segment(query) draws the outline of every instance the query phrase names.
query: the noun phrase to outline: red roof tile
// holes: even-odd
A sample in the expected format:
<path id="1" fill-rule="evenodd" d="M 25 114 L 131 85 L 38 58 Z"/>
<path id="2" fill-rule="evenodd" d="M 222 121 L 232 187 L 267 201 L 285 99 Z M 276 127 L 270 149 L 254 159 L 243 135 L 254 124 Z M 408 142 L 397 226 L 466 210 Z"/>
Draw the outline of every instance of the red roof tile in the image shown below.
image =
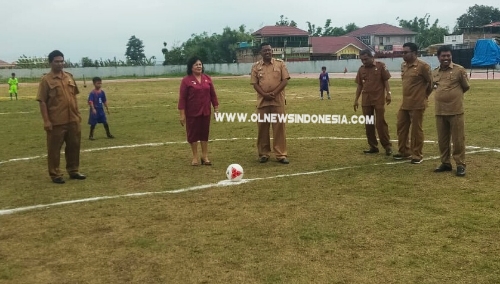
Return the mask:
<path id="1" fill-rule="evenodd" d="M 309 34 L 308 32 L 291 26 L 265 26 L 258 30 L 251 34 L 253 35 L 268 36 L 308 36 Z"/>
<path id="2" fill-rule="evenodd" d="M 311 37 L 312 51 L 313 54 L 334 54 L 338 52 L 346 47 L 350 45 L 356 46 L 359 50 L 370 48 L 356 38 L 348 36 L 334 37 L 325 36 L 323 37 Z"/>
<path id="3" fill-rule="evenodd" d="M 418 33 L 409 30 L 383 23 L 384 24 L 381 24 L 369 25 L 359 29 L 347 34 L 347 36 L 356 36 L 354 37 L 365 35 L 413 35 Z"/>
<path id="4" fill-rule="evenodd" d="M 483 27 L 500 27 L 500 22 L 492 22 L 492 23 L 482 26 Z"/>

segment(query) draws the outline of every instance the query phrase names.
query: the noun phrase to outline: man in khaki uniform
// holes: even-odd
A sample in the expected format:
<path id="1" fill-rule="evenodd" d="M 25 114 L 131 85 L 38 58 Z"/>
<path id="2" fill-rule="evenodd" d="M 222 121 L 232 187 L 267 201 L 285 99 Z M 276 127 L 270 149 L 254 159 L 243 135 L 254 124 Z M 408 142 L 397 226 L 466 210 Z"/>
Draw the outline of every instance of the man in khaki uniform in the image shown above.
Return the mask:
<path id="1" fill-rule="evenodd" d="M 424 140 L 423 127 L 422 129 L 424 111 L 428 104 L 428 98 L 432 91 L 432 78 L 430 65 L 423 61 L 417 58 L 418 46 L 414 43 L 405 43 L 403 46 L 403 57 L 404 61 L 401 66 L 401 71 L 403 95 L 402 104 L 398 112 L 397 116 L 398 154 L 394 155 L 394 159 L 399 160 L 411 158 L 411 164 L 421 164 L 423 156 L 422 152 Z M 409 134 L 411 137 L 411 142 L 409 142 Z"/>
<path id="2" fill-rule="evenodd" d="M 452 171 L 452 166 L 450 162 L 450 156 L 451 150 L 450 139 L 453 143 L 453 150 L 452 155 L 457 167 L 456 176 L 465 176 L 465 152 L 464 109 L 463 107 L 464 93 L 468 91 L 470 87 L 467 74 L 465 68 L 452 62 L 451 48 L 448 46 L 441 46 L 436 53 L 441 65 L 433 70 L 435 105 L 436 124 L 438 136 L 438 142 L 441 155 L 441 165 L 434 170 L 434 172 Z"/>
<path id="3" fill-rule="evenodd" d="M 49 174 L 53 182 L 59 184 L 65 183 L 59 168 L 60 160 L 60 153 L 63 143 L 66 143 L 65 151 L 66 165 L 66 169 L 71 179 L 85 179 L 86 177 L 79 173 L 79 163 L 81 132 L 81 117 L 78 108 L 76 95 L 80 92 L 71 74 L 63 71 L 64 63 L 64 56 L 59 50 L 55 50 L 50 53 L 48 57 L 51 68 L 51 71 L 43 76 L 40 83 L 36 100 L 39 101 L 40 109 L 44 124 L 44 128 L 47 135 L 48 169 Z"/>
<path id="4" fill-rule="evenodd" d="M 264 119 L 264 114 L 285 114 L 285 88 L 290 78 L 288 71 L 284 62 L 278 59 L 272 57 L 272 49 L 269 43 L 262 43 L 260 53 L 263 59 L 253 64 L 251 72 L 251 83 L 257 93 L 257 113 L 260 119 Z M 273 135 L 273 149 L 277 160 L 283 164 L 288 164 L 286 144 L 286 139 L 285 122 L 279 122 L 271 123 L 268 121 L 264 122 L 258 122 L 258 133 L 257 146 L 260 163 L 264 163 L 268 161 L 271 151 L 269 130 L 272 123 Z"/>
<path id="5" fill-rule="evenodd" d="M 389 105 L 391 101 L 391 93 L 388 80 L 391 76 L 384 63 L 375 61 L 371 50 L 366 49 L 359 52 L 360 58 L 363 64 L 359 69 L 355 81 L 357 84 L 356 96 L 354 102 L 354 111 L 357 111 L 359 98 L 362 94 L 362 111 L 364 116 L 371 115 L 375 115 L 375 125 L 369 124 L 365 124 L 366 135 L 370 148 L 364 151 L 365 154 L 379 153 L 378 144 L 375 129 L 378 133 L 380 143 L 385 150 L 387 156 L 392 155 L 392 145 L 390 141 L 389 129 L 384 117 L 385 109 L 385 104 Z"/>

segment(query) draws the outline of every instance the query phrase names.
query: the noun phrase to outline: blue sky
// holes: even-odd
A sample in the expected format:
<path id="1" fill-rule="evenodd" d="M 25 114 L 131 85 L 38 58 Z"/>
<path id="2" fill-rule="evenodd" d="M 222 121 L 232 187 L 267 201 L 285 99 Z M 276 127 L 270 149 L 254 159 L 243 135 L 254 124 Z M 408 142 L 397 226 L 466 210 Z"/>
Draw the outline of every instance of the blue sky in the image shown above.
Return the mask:
<path id="1" fill-rule="evenodd" d="M 421 0 L 417 1 L 395 0 L 362 1 L 358 0 L 342 1 L 335 0 L 314 1 L 315 5 L 309 4 L 305 1 L 263 0 L 242 1 L 234 0 L 208 0 L 204 1 L 186 0 L 181 1 L 163 0 L 123 1 L 113 0 L 17 0 L 2 3 L 2 15 L 0 19 L 0 59 L 11 63 L 22 55 L 42 57 L 55 49 L 60 49 L 71 62 L 78 62 L 85 56 L 95 59 L 124 59 L 127 41 L 133 34 L 144 42 L 146 57 L 156 56 L 158 61 L 162 61 L 162 50 L 164 40 L 168 43 L 167 47 L 184 42 L 194 33 L 221 33 L 224 27 L 238 28 L 242 23 L 250 30 L 254 31 L 266 25 L 274 25 L 281 14 L 297 22 L 299 28 L 307 30 L 307 21 L 320 26 L 324 25 L 326 19 L 332 19 L 332 26 L 343 26 L 352 22 L 361 27 L 366 25 L 382 23 L 398 25 L 397 17 L 410 20 L 416 16 L 420 18 L 429 12 L 431 21 L 439 19 L 442 26 L 454 27 L 458 17 L 466 12 L 467 8 L 475 4 L 492 6 L 500 8 L 499 0 L 484 0 L 473 3 L 461 0 Z"/>

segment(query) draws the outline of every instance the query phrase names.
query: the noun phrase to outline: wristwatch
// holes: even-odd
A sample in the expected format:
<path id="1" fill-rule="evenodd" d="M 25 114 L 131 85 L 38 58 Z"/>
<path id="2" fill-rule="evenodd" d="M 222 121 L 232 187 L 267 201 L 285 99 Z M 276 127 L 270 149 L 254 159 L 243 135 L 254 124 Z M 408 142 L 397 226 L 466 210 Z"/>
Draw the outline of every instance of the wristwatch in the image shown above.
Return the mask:
<path id="1" fill-rule="evenodd" d="M 390 91 L 388 91 L 387 94 L 392 95 L 392 92 Z"/>

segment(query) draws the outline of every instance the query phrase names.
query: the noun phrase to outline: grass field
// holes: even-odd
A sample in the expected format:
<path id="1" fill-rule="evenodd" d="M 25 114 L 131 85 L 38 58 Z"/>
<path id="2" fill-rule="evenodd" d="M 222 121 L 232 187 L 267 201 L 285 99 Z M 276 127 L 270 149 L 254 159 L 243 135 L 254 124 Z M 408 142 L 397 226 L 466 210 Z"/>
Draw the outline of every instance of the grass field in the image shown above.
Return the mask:
<path id="1" fill-rule="evenodd" d="M 51 184 L 46 168 L 45 134 L 35 98 L 37 84 L 28 84 L 20 89 L 20 101 L 9 101 L 6 87 L 0 101 L 0 210 L 98 197 L 103 199 L 44 207 L 0 216 L 0 283 L 500 283 L 500 189 L 499 185 L 500 149 L 499 81 L 473 80 L 466 101 L 467 176 L 459 179 L 451 172 L 439 174 L 431 172 L 439 163 L 432 95 L 424 120 L 424 162 L 419 165 L 395 161 L 381 153 L 370 157 L 361 153 L 367 146 L 362 125 L 287 124 L 289 165 L 282 165 L 272 160 L 266 164 L 258 164 L 255 145 L 256 127 L 254 123 L 212 122 L 208 156 L 215 165 L 192 167 L 189 146 L 185 141 L 185 132 L 178 120 L 177 100 L 180 78 L 162 81 L 103 82 L 112 111 L 107 120 L 116 139 L 107 139 L 101 125 L 96 128 L 96 141 L 88 141 L 87 109 L 85 101 L 90 88 L 81 86 L 82 138 L 81 171 L 89 177 L 84 181 L 69 180 L 63 185 Z M 287 113 L 355 115 L 352 109 L 355 87 L 352 80 L 334 79 L 332 100 L 319 101 L 317 81 L 312 79 L 292 79 L 287 88 Z M 214 79 L 222 112 L 254 113 L 256 97 L 247 78 Z M 401 101 L 401 82 L 395 78 L 391 83 L 394 102 L 385 109 L 392 139 L 396 139 L 396 114 Z M 225 168 L 232 163 L 239 163 L 244 167 L 246 183 L 230 186 L 216 186 L 225 176 Z M 62 155 L 61 166 L 66 166 Z"/>

